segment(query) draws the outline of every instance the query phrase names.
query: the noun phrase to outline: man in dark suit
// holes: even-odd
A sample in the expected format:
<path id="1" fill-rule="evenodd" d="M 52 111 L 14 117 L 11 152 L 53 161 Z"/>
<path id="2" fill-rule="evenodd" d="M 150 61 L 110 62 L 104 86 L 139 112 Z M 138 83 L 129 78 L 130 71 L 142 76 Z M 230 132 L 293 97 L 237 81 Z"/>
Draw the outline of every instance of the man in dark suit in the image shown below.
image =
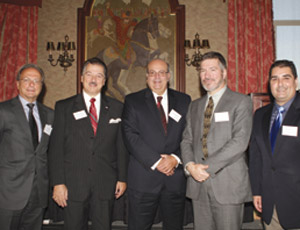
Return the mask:
<path id="1" fill-rule="evenodd" d="M 161 59 L 155 59 L 150 62 L 147 67 L 146 81 L 149 88 L 144 89 L 138 92 L 126 96 L 123 114 L 123 122 L 122 126 L 124 135 L 125 143 L 130 153 L 128 176 L 129 216 L 128 229 L 133 230 L 144 230 L 151 229 L 158 206 L 160 207 L 162 214 L 163 228 L 169 230 L 176 230 L 182 229 L 184 210 L 186 181 L 181 163 L 180 142 L 185 123 L 185 117 L 190 100 L 190 96 L 168 88 L 168 83 L 170 79 L 169 65 Z"/>
<path id="2" fill-rule="evenodd" d="M 192 199 L 194 214 L 194 230 L 240 230 L 242 226 L 244 202 L 252 200 L 251 191 L 245 152 L 249 142 L 252 124 L 252 105 L 250 97 L 232 91 L 226 86 L 227 76 L 227 68 L 226 61 L 220 53 L 216 52 L 209 52 L 204 54 L 200 66 L 200 78 L 202 85 L 206 90 L 208 94 L 191 103 L 187 116 L 187 124 L 183 134 L 183 140 L 181 144 L 183 162 L 187 173 L 189 175 L 187 183 L 187 196 Z"/>
<path id="3" fill-rule="evenodd" d="M 253 195 L 253 202 L 256 209 L 261 212 L 266 230 L 289 229 L 300 229 L 300 137 L 300 95 L 296 92 L 297 84 L 297 74 L 295 66 L 293 62 L 286 60 L 278 60 L 273 63 L 269 72 L 269 84 L 272 95 L 274 98 L 274 102 L 257 110 L 254 116 L 253 128 L 250 146 L 250 176 Z"/>
<path id="4" fill-rule="evenodd" d="M 79 94 L 56 103 L 55 110 L 55 117 L 53 133 L 50 143 L 49 161 L 50 169 L 50 182 L 53 187 L 53 198 L 59 206 L 64 207 L 64 221 L 65 229 L 72 230 L 80 230 L 87 229 L 89 216 L 91 216 L 92 225 L 92 229 L 97 229 L 106 230 L 111 229 L 112 215 L 114 198 L 118 199 L 126 190 L 128 154 L 123 143 L 120 124 L 121 120 L 121 115 L 123 107 L 121 103 L 100 93 L 107 79 L 107 68 L 104 62 L 97 58 L 91 58 L 84 63 L 82 72 L 81 81 L 83 85 L 83 93 Z"/>
<path id="5" fill-rule="evenodd" d="M 19 95 L 13 99 L 0 103 L 0 230 L 40 230 L 42 226 L 42 221 L 44 210 L 47 205 L 48 189 L 47 154 L 49 137 L 52 129 L 52 124 L 54 116 L 53 111 L 49 108 L 36 101 L 41 91 L 44 80 L 44 74 L 43 70 L 34 64 L 26 64 L 20 68 L 16 78 Z"/>

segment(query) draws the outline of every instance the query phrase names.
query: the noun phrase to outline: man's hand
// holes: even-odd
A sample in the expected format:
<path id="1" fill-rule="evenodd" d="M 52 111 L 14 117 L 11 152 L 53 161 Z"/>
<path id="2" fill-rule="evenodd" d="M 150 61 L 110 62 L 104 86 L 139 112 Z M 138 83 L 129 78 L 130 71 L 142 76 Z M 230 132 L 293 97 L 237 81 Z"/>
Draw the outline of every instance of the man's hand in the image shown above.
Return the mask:
<path id="1" fill-rule="evenodd" d="M 262 197 L 260 196 L 253 196 L 253 203 L 255 207 L 258 212 L 262 212 Z"/>
<path id="2" fill-rule="evenodd" d="M 55 202 L 60 206 L 62 207 L 66 207 L 67 205 L 68 195 L 68 191 L 67 187 L 63 184 L 59 184 L 61 185 L 55 185 L 53 191 L 53 195 L 52 197 Z"/>
<path id="3" fill-rule="evenodd" d="M 126 191 L 127 185 L 125 182 L 122 182 L 118 181 L 116 185 L 115 196 L 116 199 L 120 198 L 124 193 Z"/>
<path id="4" fill-rule="evenodd" d="M 176 167 L 178 163 L 175 157 L 172 156 L 167 154 L 161 154 L 161 159 L 159 163 L 156 168 L 156 169 L 162 173 L 163 173 L 168 176 L 170 176 L 174 174 L 175 167 Z"/>
<path id="5" fill-rule="evenodd" d="M 210 175 L 206 172 L 206 170 L 209 166 L 208 165 L 200 164 L 190 163 L 192 164 L 188 164 L 187 168 L 186 168 L 194 179 L 199 182 L 203 182 L 208 179 Z"/>

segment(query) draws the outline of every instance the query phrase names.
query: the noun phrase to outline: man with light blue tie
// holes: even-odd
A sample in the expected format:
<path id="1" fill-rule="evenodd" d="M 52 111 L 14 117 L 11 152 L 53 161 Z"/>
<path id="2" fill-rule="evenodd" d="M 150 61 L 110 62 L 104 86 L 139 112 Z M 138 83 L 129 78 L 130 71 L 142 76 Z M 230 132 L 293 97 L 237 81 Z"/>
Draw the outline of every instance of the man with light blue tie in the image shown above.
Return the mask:
<path id="1" fill-rule="evenodd" d="M 299 150 L 300 148 L 299 129 L 300 125 L 300 97 L 296 90 L 298 85 L 296 68 L 293 62 L 288 60 L 278 60 L 273 63 L 269 72 L 269 85 L 274 102 L 257 110 L 254 116 L 253 127 L 250 146 L 250 177 L 253 195 L 253 203 L 258 212 L 262 212 L 262 217 L 266 230 L 300 229 L 300 154 Z"/>
<path id="2" fill-rule="evenodd" d="M 44 210 L 48 202 L 48 177 L 47 154 L 49 138 L 51 133 L 54 116 L 53 110 L 37 102 L 37 98 L 41 92 L 44 80 L 44 73 L 42 69 L 34 64 L 27 64 L 19 69 L 16 80 L 16 85 L 19 91 L 19 95 L 13 99 L 0 103 L 0 226 L 1 230 L 40 230 L 42 227 L 42 221 Z"/>

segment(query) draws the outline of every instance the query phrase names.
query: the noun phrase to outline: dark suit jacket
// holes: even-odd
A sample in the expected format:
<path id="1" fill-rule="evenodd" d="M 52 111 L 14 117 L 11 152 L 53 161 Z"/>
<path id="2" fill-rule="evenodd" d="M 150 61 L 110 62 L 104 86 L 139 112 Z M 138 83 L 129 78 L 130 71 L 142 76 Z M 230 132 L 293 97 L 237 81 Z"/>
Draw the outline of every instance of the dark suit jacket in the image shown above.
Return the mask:
<path id="1" fill-rule="evenodd" d="M 283 121 L 282 126 L 290 126 L 297 127 L 297 136 L 290 136 L 282 135 L 282 127 L 278 134 L 273 155 L 272 157 L 271 148 L 269 137 L 269 129 L 271 116 L 272 112 L 273 104 L 270 104 L 260 109 L 255 113 L 250 148 L 250 176 L 253 195 L 257 195 L 262 196 L 262 210 L 263 208 L 262 218 L 267 224 L 271 221 L 274 205 L 276 205 L 276 209 L 279 217 L 280 224 L 286 228 L 300 228 L 300 96 L 298 93 L 295 99 L 289 109 Z"/>
<path id="2" fill-rule="evenodd" d="M 123 143 L 123 139 L 121 133 L 120 120 L 123 107 L 121 103 L 111 98 L 101 95 L 101 106 L 96 137 L 94 134 L 90 120 L 82 94 L 80 94 L 56 103 L 55 112 L 55 117 L 53 133 L 50 142 L 49 162 L 50 170 L 50 180 L 52 186 L 61 184 L 65 184 L 68 189 L 68 197 L 72 200 L 82 201 L 88 197 L 92 185 L 100 199 L 113 199 L 115 190 L 116 182 L 121 181 L 126 182 L 127 178 L 127 173 L 128 153 Z M 85 110 L 86 116 L 76 120 L 74 113 Z"/>
<path id="3" fill-rule="evenodd" d="M 177 122 L 169 116 L 167 128 L 167 136 L 165 135 L 159 112 L 156 106 L 155 100 L 150 89 L 143 90 L 126 96 L 123 114 L 123 119 L 122 128 L 126 145 L 130 153 L 129 167 L 128 172 L 128 187 L 141 192 L 145 192 L 158 193 L 165 185 L 168 191 L 179 192 L 185 192 L 186 185 L 186 181 L 183 170 L 182 165 L 179 165 L 173 176 L 166 176 L 156 170 L 151 170 L 151 166 L 160 159 L 160 154 L 175 154 L 181 159 L 180 144 L 185 123 L 185 118 L 191 98 L 187 95 L 168 88 L 168 92 L 169 112 L 173 110 L 181 115 L 181 119 Z"/>
<path id="4" fill-rule="evenodd" d="M 46 208 L 48 197 L 48 178 L 47 155 L 49 136 L 44 130 L 45 125 L 52 125 L 53 119 L 54 117 L 53 110 L 37 102 L 37 104 L 43 131 L 40 142 L 35 151 L 32 142 L 31 131 L 21 103 L 18 97 L 17 97 L 10 100 L 0 103 L 0 208 L 11 210 L 18 210 L 24 208 L 27 203 L 32 187 L 35 174 L 38 188 L 41 206 Z"/>

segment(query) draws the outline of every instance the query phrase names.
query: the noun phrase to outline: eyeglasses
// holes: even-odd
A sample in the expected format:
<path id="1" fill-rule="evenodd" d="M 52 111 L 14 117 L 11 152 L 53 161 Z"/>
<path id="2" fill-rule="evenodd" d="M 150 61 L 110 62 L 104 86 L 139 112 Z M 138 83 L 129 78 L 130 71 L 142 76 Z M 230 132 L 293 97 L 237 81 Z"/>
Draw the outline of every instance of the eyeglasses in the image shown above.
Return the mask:
<path id="1" fill-rule="evenodd" d="M 167 73 L 170 73 L 166 71 L 161 71 L 157 72 L 153 71 L 149 71 L 148 74 L 148 76 L 153 77 L 157 75 L 160 77 L 164 77 Z"/>
<path id="2" fill-rule="evenodd" d="M 41 84 L 42 82 L 43 81 L 36 79 L 24 78 L 19 80 L 21 81 L 25 84 L 31 84 L 29 83 L 37 84 Z"/>
<path id="3" fill-rule="evenodd" d="M 94 75 L 97 79 L 101 79 L 101 80 L 105 78 L 105 75 L 101 73 L 94 74 L 90 72 L 86 72 L 85 74 L 84 72 L 84 76 L 88 78 L 92 78 Z"/>

